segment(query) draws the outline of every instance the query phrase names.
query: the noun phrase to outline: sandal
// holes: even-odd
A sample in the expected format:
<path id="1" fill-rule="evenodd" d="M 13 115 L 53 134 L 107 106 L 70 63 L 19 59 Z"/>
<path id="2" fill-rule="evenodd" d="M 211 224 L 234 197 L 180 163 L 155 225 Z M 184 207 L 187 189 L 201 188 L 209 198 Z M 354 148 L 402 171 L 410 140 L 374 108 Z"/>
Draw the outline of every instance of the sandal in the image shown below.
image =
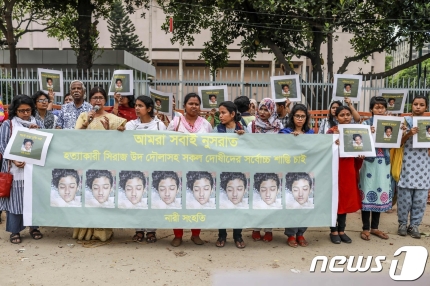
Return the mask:
<path id="1" fill-rule="evenodd" d="M 216 247 L 224 247 L 226 242 L 226 237 L 224 236 L 219 236 L 216 242 Z"/>
<path id="2" fill-rule="evenodd" d="M 33 239 L 38 240 L 43 238 L 43 236 L 41 232 L 40 233 L 39 229 L 34 229 L 30 231 L 30 234 Z"/>
<path id="3" fill-rule="evenodd" d="M 298 246 L 295 236 L 289 236 L 287 240 L 287 245 L 294 248 L 298 247 Z"/>
<path id="4" fill-rule="evenodd" d="M 252 237 L 254 241 L 259 241 L 261 240 L 261 236 L 260 231 L 253 231 L 252 233 Z"/>
<path id="5" fill-rule="evenodd" d="M 142 242 L 144 238 L 145 234 L 144 231 L 136 231 L 136 232 L 132 239 L 133 239 L 134 242 Z"/>
<path id="6" fill-rule="evenodd" d="M 363 240 L 369 241 L 370 239 L 370 232 L 367 230 L 363 230 L 360 235 Z"/>
<path id="7" fill-rule="evenodd" d="M 204 243 L 204 241 L 198 236 L 191 236 L 191 241 L 192 241 L 197 245 L 203 245 Z"/>
<path id="8" fill-rule="evenodd" d="M 297 241 L 298 245 L 301 245 L 299 246 L 304 247 L 308 246 L 308 242 L 305 240 L 304 236 L 297 236 Z"/>
<path id="9" fill-rule="evenodd" d="M 22 242 L 21 238 L 19 233 L 12 233 L 10 236 L 10 242 L 13 244 L 18 244 Z"/>
<path id="10" fill-rule="evenodd" d="M 149 243 L 155 243 L 157 241 L 156 232 L 147 232 L 146 238 L 146 242 Z"/>
<path id="11" fill-rule="evenodd" d="M 241 249 L 245 248 L 246 245 L 245 244 L 242 238 L 243 237 L 237 237 L 239 238 L 235 238 L 234 241 L 237 248 Z"/>
<path id="12" fill-rule="evenodd" d="M 379 238 L 383 239 L 387 239 L 389 238 L 388 235 L 387 235 L 383 232 L 378 229 L 374 230 L 372 230 L 371 229 L 370 234 L 372 234 L 379 237 Z"/>
<path id="13" fill-rule="evenodd" d="M 263 238 L 263 241 L 268 242 L 272 241 L 273 238 L 272 233 L 273 232 L 266 232 Z"/>

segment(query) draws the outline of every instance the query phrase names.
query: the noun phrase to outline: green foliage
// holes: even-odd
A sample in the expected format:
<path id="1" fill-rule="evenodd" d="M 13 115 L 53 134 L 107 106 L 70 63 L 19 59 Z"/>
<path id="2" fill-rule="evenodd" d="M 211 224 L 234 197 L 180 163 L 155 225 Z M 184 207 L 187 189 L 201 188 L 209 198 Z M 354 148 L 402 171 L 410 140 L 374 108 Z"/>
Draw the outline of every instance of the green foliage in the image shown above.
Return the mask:
<path id="1" fill-rule="evenodd" d="M 355 61 L 366 61 L 372 53 L 385 51 L 389 52 L 395 48 L 401 39 L 412 35 L 414 47 L 418 47 L 430 41 L 430 33 L 421 32 L 430 29 L 428 18 L 430 11 L 430 3 L 391 0 L 387 1 L 371 0 L 366 1 L 338 0 L 297 0 L 293 1 L 273 0 L 201 0 L 197 1 L 169 0 L 156 0 L 167 15 L 163 28 L 168 32 L 170 16 L 174 18 L 174 30 L 171 42 L 192 45 L 195 36 L 206 30 L 211 31 L 211 39 L 205 43 L 201 56 L 211 65 L 211 69 L 224 67 L 228 60 L 227 46 L 239 40 L 243 55 L 252 60 L 263 48 L 269 48 L 276 56 L 279 63 L 294 56 L 310 58 L 315 71 L 322 73 L 320 56 L 322 44 L 327 41 L 327 34 L 334 33 L 336 42 L 336 33 L 347 32 L 353 34 L 350 42 L 356 55 L 342 59 L 335 57 L 335 61 L 340 61 L 342 67 L 336 72 L 345 73 L 349 63 Z"/>
<path id="2" fill-rule="evenodd" d="M 109 17 L 108 21 L 108 29 L 111 34 L 110 38 L 112 48 L 118 50 L 124 50 L 130 53 L 143 60 L 148 61 L 146 56 L 145 49 L 141 41 L 139 41 L 138 37 L 135 33 L 135 27 L 126 13 L 124 8 L 121 2 L 117 0 L 112 6 L 112 10 Z"/>
<path id="3" fill-rule="evenodd" d="M 386 55 L 385 60 L 385 71 L 389 70 L 391 69 L 391 65 L 393 61 L 393 57 L 390 55 Z"/>
<path id="4" fill-rule="evenodd" d="M 424 85 L 424 78 L 427 85 L 430 85 L 430 59 L 429 59 L 422 62 L 422 71 L 420 80 L 418 80 L 418 66 L 416 65 L 405 69 L 397 73 L 396 75 L 389 79 L 389 86 L 401 86 L 416 87 Z M 424 70 L 426 70 L 426 75 L 424 75 Z"/>

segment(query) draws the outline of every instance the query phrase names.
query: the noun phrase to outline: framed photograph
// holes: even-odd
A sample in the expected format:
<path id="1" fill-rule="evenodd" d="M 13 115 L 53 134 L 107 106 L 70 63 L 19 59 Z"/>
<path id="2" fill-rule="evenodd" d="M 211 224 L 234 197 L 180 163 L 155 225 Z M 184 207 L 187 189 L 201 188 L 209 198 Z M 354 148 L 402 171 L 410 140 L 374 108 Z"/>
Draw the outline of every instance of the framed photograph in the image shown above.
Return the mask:
<path id="1" fill-rule="evenodd" d="M 374 122 L 375 132 L 373 136 L 375 140 L 375 147 L 382 148 L 400 148 L 401 143 L 402 133 L 401 126 L 403 122 L 403 117 L 387 116 L 382 116 L 374 115 Z"/>
<path id="2" fill-rule="evenodd" d="M 361 155 L 363 156 L 374 157 L 376 156 L 373 138 L 372 138 L 370 126 L 366 125 L 352 124 L 339 124 L 338 127 L 340 134 L 340 157 L 357 157 Z"/>
<path id="3" fill-rule="evenodd" d="M 45 91 L 43 92 L 47 93 L 51 91 L 55 93 L 55 96 L 59 96 L 63 97 L 64 95 L 63 73 L 62 71 L 53 70 L 45 69 L 38 68 L 37 70 L 38 74 L 40 90 Z"/>
<path id="4" fill-rule="evenodd" d="M 282 209 L 282 173 L 255 173 L 253 177 L 253 186 L 252 209 Z"/>
<path id="5" fill-rule="evenodd" d="M 131 70 L 115 70 L 112 79 L 109 90 L 108 95 L 114 95 L 116 92 L 121 94 L 122 95 L 133 95 L 133 85 L 134 81 L 133 76 L 133 71 Z"/>
<path id="6" fill-rule="evenodd" d="M 413 120 L 413 125 L 414 127 L 418 127 L 418 133 L 413 136 L 413 148 L 430 148 L 430 117 L 415 117 L 414 115 Z"/>
<path id="7" fill-rule="evenodd" d="M 387 111 L 393 113 L 403 113 L 404 111 L 405 102 L 408 94 L 408 90 L 406 89 L 380 89 L 378 95 L 384 97 L 387 101 Z"/>
<path id="8" fill-rule="evenodd" d="M 186 209 L 216 209 L 216 173 L 204 171 L 190 171 L 186 173 Z"/>
<path id="9" fill-rule="evenodd" d="M 314 176 L 313 172 L 291 172 L 285 174 L 285 205 L 286 209 L 313 209 L 314 207 L 315 176 Z"/>
<path id="10" fill-rule="evenodd" d="M 95 170 L 91 169 L 86 171 L 85 186 L 85 207 L 108 208 L 115 208 L 115 201 L 116 179 L 116 171 L 110 170 Z"/>
<path id="11" fill-rule="evenodd" d="M 14 127 L 12 135 L 8 143 L 4 152 L 4 158 L 13 160 L 22 161 L 31 164 L 39 165 L 44 167 L 46 158 L 49 145 L 52 139 L 53 134 L 40 131 L 34 129 L 30 129 L 22 127 Z"/>
<path id="12" fill-rule="evenodd" d="M 163 114 L 167 115 L 171 115 L 172 113 L 172 103 L 173 93 L 166 93 L 153 89 L 149 88 L 150 97 L 153 99 L 154 103 L 154 107 L 157 112 Z"/>
<path id="13" fill-rule="evenodd" d="M 201 106 L 201 110 L 205 111 L 209 111 L 215 108 L 216 109 L 221 102 L 229 100 L 228 99 L 228 93 L 226 84 L 221 86 L 199 86 L 198 89 L 199 96 L 200 96 L 202 101 Z"/>
<path id="14" fill-rule="evenodd" d="M 362 82 L 362 76 L 360 75 L 334 74 L 333 93 L 333 100 L 343 100 L 347 97 L 356 102 L 360 101 L 361 96 Z"/>
<path id="15" fill-rule="evenodd" d="M 244 173 L 240 172 L 223 172 L 220 174 L 219 203 L 219 209 L 249 209 L 249 200 L 250 178 L 250 174 L 247 172 Z"/>
<path id="16" fill-rule="evenodd" d="M 300 88 L 299 75 L 286 75 L 282 76 L 274 76 L 270 77 L 271 84 L 272 98 L 276 102 L 282 102 L 288 99 L 292 102 L 297 101 L 301 102 L 301 92 Z"/>

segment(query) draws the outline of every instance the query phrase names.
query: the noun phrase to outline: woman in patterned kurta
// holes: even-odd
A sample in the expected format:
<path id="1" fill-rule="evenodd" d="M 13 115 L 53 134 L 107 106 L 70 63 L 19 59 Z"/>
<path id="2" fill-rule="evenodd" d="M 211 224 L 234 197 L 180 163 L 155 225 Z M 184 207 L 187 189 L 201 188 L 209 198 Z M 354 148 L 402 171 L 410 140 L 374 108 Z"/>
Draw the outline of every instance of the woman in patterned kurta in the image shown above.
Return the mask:
<path id="1" fill-rule="evenodd" d="M 75 129 L 106 130 L 117 130 L 121 131 L 125 130 L 126 119 L 119 117 L 104 110 L 104 106 L 108 99 L 106 91 L 103 88 L 98 87 L 91 89 L 89 96 L 89 101 L 93 107 L 99 106 L 97 111 L 93 110 L 89 112 L 84 112 L 80 114 L 76 123 Z M 98 239 L 102 241 L 108 240 L 113 234 L 113 230 L 109 228 L 75 228 L 72 237 L 80 240 L 85 239 L 85 240 Z"/>
<path id="2" fill-rule="evenodd" d="M 364 240 L 370 240 L 370 233 L 384 239 L 388 239 L 388 235 L 378 229 L 380 216 L 381 212 L 385 212 L 392 207 L 391 173 L 390 172 L 391 169 L 389 149 L 383 148 L 376 148 L 376 157 L 366 157 L 360 172 L 360 182 L 359 187 L 361 191 L 362 203 L 362 209 L 361 213 L 363 226 L 361 234 L 361 238 Z M 387 103 L 385 98 L 381 97 L 373 97 L 370 102 L 370 109 L 372 115 L 385 115 L 387 108 Z M 373 126 L 373 117 L 372 118 L 362 123 L 362 124 Z M 375 130 L 372 126 L 372 132 Z M 371 217 L 371 224 L 370 221 L 370 215 Z"/>
<path id="3" fill-rule="evenodd" d="M 2 165 L 1 172 L 8 172 L 10 165 L 10 172 L 13 176 L 13 183 L 9 198 L 4 197 L 0 198 L 0 211 L 4 209 L 7 213 L 6 231 L 11 232 L 10 238 L 10 242 L 16 244 L 21 242 L 20 232 L 25 229 L 23 222 L 23 206 L 24 184 L 24 170 L 25 162 L 21 162 L 13 160 L 9 160 L 2 158 Z M 17 127 L 39 128 L 43 128 L 43 123 L 35 119 L 36 108 L 31 98 L 26 95 L 18 95 L 13 98 L 12 104 L 9 107 L 9 119 L 4 122 L 0 128 L 0 153 L 3 155 L 10 138 L 13 129 Z M 36 226 L 32 226 L 30 229 L 30 233 L 33 239 L 42 239 L 42 235 Z"/>
<path id="4" fill-rule="evenodd" d="M 413 122 L 412 118 L 416 116 L 423 116 L 428 107 L 428 99 L 423 96 L 416 96 L 412 103 L 412 116 L 413 117 L 405 117 L 406 125 L 406 131 L 403 136 L 402 141 L 404 145 L 404 149 L 401 173 L 398 185 L 398 221 L 399 223 L 398 234 L 402 236 L 409 234 L 414 238 L 422 238 L 418 228 L 422 221 L 425 211 L 427 198 L 430 187 L 430 157 L 428 153 L 428 148 L 414 148 L 412 137 L 418 133 L 418 127 L 413 127 Z M 408 218 L 410 212 L 410 223 L 408 228 Z"/>
<path id="5" fill-rule="evenodd" d="M 338 244 L 342 242 L 350 243 L 353 241 L 345 234 L 346 220 L 346 214 L 355 212 L 361 208 L 361 198 L 357 183 L 359 171 L 362 161 L 360 158 L 339 158 L 338 192 L 339 192 L 338 198 L 337 225 L 331 228 L 330 238 L 333 243 Z M 352 116 L 350 108 L 345 106 L 339 106 L 336 111 L 336 118 L 340 124 L 350 124 Z M 334 126 L 327 131 L 327 134 L 339 134 L 338 126 Z M 338 145 L 339 140 L 335 141 Z"/>

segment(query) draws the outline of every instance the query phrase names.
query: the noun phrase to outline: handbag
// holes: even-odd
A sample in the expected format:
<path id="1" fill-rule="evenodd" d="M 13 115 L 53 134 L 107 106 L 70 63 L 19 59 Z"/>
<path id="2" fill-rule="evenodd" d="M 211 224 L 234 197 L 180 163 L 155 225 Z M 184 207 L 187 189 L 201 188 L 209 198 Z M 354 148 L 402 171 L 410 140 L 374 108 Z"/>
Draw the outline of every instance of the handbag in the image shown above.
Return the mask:
<path id="1" fill-rule="evenodd" d="M 8 168 L 8 172 L 6 173 L 0 173 L 0 197 L 10 197 L 10 192 L 12 185 L 13 180 L 13 176 L 10 172 L 11 163 L 9 159 Z M 10 137 L 12 133 L 12 122 L 10 122 Z M 0 153 L 0 160 L 2 160 L 2 156 Z"/>

